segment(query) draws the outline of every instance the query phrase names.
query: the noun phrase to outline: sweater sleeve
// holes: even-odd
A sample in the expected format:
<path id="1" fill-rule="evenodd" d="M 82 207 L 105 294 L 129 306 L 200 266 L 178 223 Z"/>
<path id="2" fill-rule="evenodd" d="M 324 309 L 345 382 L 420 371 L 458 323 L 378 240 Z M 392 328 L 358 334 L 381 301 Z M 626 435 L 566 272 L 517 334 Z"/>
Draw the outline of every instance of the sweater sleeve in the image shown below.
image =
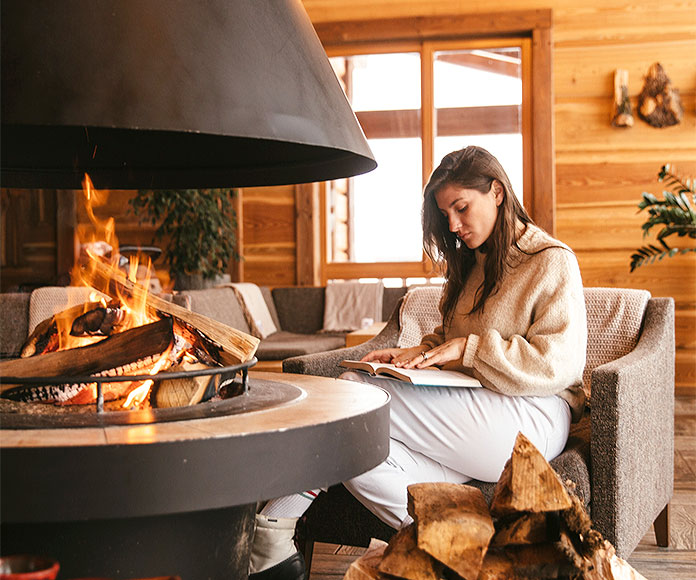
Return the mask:
<path id="1" fill-rule="evenodd" d="M 533 305 L 531 322 L 525 335 L 515 334 L 504 338 L 492 325 L 479 335 L 473 334 L 468 335 L 462 365 L 472 369 L 485 386 L 507 395 L 546 396 L 558 393 L 571 386 L 580 384 L 585 363 L 587 332 L 585 305 L 581 276 L 575 257 L 571 252 L 560 249 L 551 249 L 532 257 L 525 266 L 533 269 L 533 288 L 525 287 L 521 291 L 532 295 Z"/>

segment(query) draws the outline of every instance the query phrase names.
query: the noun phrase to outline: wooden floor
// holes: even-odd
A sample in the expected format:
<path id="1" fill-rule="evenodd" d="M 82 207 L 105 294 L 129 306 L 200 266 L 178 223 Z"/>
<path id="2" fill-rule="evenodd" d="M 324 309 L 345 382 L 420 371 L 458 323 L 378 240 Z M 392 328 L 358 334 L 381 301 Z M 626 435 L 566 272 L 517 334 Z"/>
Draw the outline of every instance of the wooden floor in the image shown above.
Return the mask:
<path id="1" fill-rule="evenodd" d="M 628 560 L 633 567 L 649 580 L 696 580 L 696 396 L 679 396 L 676 401 L 675 424 L 675 492 L 671 503 L 670 526 L 671 543 L 669 548 L 657 548 L 652 530 L 646 535 Z M 365 549 L 331 544 L 316 544 L 314 551 L 310 580 L 340 580 L 352 561 L 356 559 Z"/>

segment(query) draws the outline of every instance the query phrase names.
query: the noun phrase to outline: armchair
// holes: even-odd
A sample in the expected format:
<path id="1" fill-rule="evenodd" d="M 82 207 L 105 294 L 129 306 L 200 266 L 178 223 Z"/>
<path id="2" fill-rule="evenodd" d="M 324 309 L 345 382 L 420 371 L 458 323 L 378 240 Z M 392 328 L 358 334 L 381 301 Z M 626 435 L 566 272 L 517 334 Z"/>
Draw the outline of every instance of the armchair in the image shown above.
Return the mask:
<path id="1" fill-rule="evenodd" d="M 673 489 L 674 456 L 674 303 L 672 298 L 653 298 L 645 291 L 625 289 L 585 288 L 588 319 L 588 354 L 584 386 L 591 392 L 590 403 L 582 420 L 572 426 L 565 450 L 550 463 L 563 479 L 574 481 L 578 494 L 588 507 L 596 529 L 613 544 L 620 556 L 627 558 L 653 523 L 658 545 L 668 546 L 668 508 Z M 339 484 L 317 497 L 299 524 L 298 539 L 309 566 L 314 541 L 367 547 L 371 536 L 387 540 L 395 531 L 378 520 Z M 410 302 L 429 301 L 432 309 L 437 309 L 438 295 L 430 288 L 412 289 L 398 304 L 383 331 L 370 341 L 354 347 L 286 359 L 283 364 L 283 371 L 337 377 L 344 370 L 337 365 L 345 358 L 359 358 L 373 349 L 401 346 L 414 312 L 408 312 Z M 472 481 L 490 502 L 495 483 Z M 420 301 L 413 301 L 414 292 L 421 294 Z"/>

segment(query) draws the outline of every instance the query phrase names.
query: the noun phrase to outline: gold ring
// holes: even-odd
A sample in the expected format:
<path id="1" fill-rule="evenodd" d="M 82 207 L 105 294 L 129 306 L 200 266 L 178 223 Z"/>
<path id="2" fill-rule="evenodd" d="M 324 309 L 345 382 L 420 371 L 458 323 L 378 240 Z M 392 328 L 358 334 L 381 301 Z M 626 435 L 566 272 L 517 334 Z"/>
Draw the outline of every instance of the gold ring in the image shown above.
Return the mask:
<path id="1" fill-rule="evenodd" d="M 424 361 L 426 361 L 428 358 L 428 356 L 426 352 L 424 350 L 422 353 L 421 351 L 421 356 L 422 356 Z"/>

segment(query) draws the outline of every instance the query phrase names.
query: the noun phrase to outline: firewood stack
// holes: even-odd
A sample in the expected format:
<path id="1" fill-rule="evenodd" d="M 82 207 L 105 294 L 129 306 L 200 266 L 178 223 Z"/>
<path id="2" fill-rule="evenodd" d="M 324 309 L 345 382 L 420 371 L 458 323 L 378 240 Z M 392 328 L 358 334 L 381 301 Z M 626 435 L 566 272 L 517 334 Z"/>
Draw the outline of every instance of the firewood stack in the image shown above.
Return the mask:
<path id="1" fill-rule="evenodd" d="M 351 564 L 343 580 L 386 580 L 394 578 L 413 580 L 525 580 L 529 579 L 646 580 L 616 554 L 613 547 L 593 527 L 580 499 L 572 491 L 572 481 L 564 484 L 542 455 L 523 434 L 519 433 L 511 456 L 495 489 L 490 511 L 480 490 L 471 486 L 447 483 L 414 484 L 408 487 L 408 512 L 415 522 L 403 528 L 387 543 L 374 539 L 363 556 Z"/>

